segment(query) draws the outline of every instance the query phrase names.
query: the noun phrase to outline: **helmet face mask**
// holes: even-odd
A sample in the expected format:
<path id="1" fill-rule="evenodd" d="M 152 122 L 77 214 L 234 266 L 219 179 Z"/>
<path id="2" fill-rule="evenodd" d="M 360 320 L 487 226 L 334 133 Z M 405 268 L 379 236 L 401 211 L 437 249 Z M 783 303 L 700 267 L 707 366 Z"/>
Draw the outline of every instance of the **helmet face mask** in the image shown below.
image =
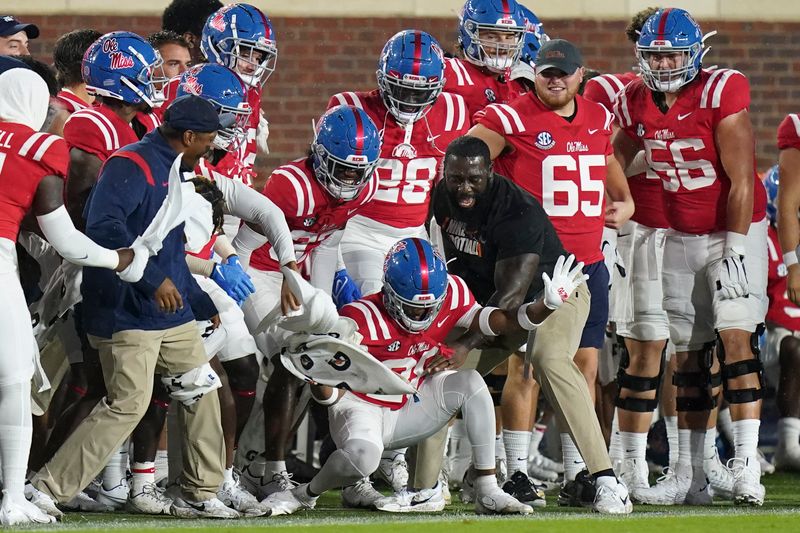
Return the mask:
<path id="1" fill-rule="evenodd" d="M 342 201 L 350 201 L 357 198 L 369 181 L 377 166 L 379 160 L 359 162 L 347 161 L 336 157 L 327 150 L 324 145 L 314 142 L 313 147 L 314 156 L 319 163 L 315 168 L 315 176 L 331 195 Z"/>
<path id="2" fill-rule="evenodd" d="M 676 8 L 661 9 L 647 19 L 643 26 L 636 46 L 637 56 L 642 78 L 646 86 L 654 91 L 669 93 L 674 93 L 693 80 L 701 70 L 703 57 L 709 48 L 704 47 L 704 41 L 707 36 L 703 36 L 698 25 L 687 11 Z"/>
<path id="3" fill-rule="evenodd" d="M 520 60 L 527 27 L 527 19 L 520 5 L 514 0 L 466 0 L 459 17 L 459 43 L 466 60 L 494 73 L 503 74 L 516 66 Z"/>
<path id="4" fill-rule="evenodd" d="M 235 43 L 231 45 L 231 51 L 227 58 L 227 66 L 236 72 L 248 86 L 253 87 L 263 85 L 274 71 L 277 59 L 277 49 L 273 42 L 264 40 L 256 41 L 250 41 L 236 38 Z"/>
<path id="5" fill-rule="evenodd" d="M 396 243 L 390 250 L 384 263 L 383 294 L 384 305 L 388 313 L 400 327 L 411 333 L 419 333 L 428 329 L 439 314 L 447 294 L 449 283 L 445 261 L 433 248 L 429 242 L 418 238 L 406 238 Z"/>
<path id="6" fill-rule="evenodd" d="M 410 124 L 422 118 L 436 101 L 445 86 L 444 71 L 444 58 L 438 42 L 427 33 L 416 30 L 404 30 L 394 35 L 385 45 L 381 54 L 376 72 L 378 88 L 385 106 L 400 124 Z"/>

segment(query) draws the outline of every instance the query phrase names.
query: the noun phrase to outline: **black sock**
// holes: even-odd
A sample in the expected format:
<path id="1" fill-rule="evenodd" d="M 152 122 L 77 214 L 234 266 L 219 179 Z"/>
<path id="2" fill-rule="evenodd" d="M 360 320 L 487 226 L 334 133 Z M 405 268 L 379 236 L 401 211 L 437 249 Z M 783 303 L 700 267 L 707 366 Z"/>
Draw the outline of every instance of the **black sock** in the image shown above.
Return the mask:
<path id="1" fill-rule="evenodd" d="M 609 468 L 592 474 L 593 479 L 597 480 L 599 477 L 608 476 L 612 477 L 616 477 L 616 476 L 613 470 Z"/>

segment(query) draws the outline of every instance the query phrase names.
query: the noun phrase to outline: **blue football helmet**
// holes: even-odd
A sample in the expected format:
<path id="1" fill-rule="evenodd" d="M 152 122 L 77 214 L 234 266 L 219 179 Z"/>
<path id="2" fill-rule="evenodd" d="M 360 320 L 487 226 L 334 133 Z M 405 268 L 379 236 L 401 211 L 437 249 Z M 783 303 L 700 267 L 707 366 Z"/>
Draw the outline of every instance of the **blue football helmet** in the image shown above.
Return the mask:
<path id="1" fill-rule="evenodd" d="M 768 170 L 764 178 L 764 184 L 767 194 L 767 202 L 766 213 L 770 223 L 775 224 L 777 223 L 777 198 L 780 178 L 778 165 L 775 165 Z"/>
<path id="2" fill-rule="evenodd" d="M 516 0 L 467 0 L 462 9 L 459 20 L 459 43 L 467 60 L 492 72 L 504 73 L 515 66 L 519 61 L 526 31 L 526 19 Z M 499 33 L 506 34 L 507 38 L 501 42 L 494 35 Z M 493 36 L 486 36 L 490 31 Z"/>
<path id="3" fill-rule="evenodd" d="M 435 38 L 425 32 L 417 30 L 405 30 L 396 34 L 387 41 L 381 53 L 376 74 L 380 93 L 387 108 L 398 121 L 404 124 L 412 123 L 423 117 L 435 102 L 444 87 L 444 60 L 441 48 Z"/>
<path id="4" fill-rule="evenodd" d="M 448 276 L 445 262 L 428 241 L 418 238 L 406 238 L 396 243 L 387 254 L 384 265 L 383 292 L 384 304 L 391 317 L 405 330 L 414 333 L 428 329 L 438 314 L 447 294 L 448 286 Z"/>
<path id="5" fill-rule="evenodd" d="M 525 32 L 520 56 L 520 60 L 532 66 L 535 66 L 535 61 L 538 51 L 542 44 L 550 39 L 543 29 L 543 25 L 536 15 L 530 9 L 519 3 L 519 7 L 525 19 Z"/>
<path id="6" fill-rule="evenodd" d="M 162 63 L 160 55 L 145 39 L 131 32 L 117 31 L 103 35 L 88 48 L 82 60 L 82 76 L 90 94 L 118 99 L 129 104 L 145 104 L 151 107 L 156 107 L 161 103 L 157 97 L 156 86 L 164 83 L 166 78 L 154 78 L 154 72 Z"/>
<path id="7" fill-rule="evenodd" d="M 340 105 L 330 109 L 322 116 L 315 129 L 315 137 L 311 145 L 312 164 L 316 178 L 332 196 L 343 201 L 353 200 L 358 196 L 369 181 L 378 163 L 381 147 L 381 137 L 376 125 L 363 110 L 353 106 Z"/>
<path id="8" fill-rule="evenodd" d="M 255 87 L 264 84 L 275 68 L 278 53 L 274 30 L 268 17 L 256 7 L 248 4 L 231 4 L 220 9 L 208 17 L 202 32 L 201 49 L 208 61 L 226 66 L 238 74 L 248 86 Z"/>
<path id="9" fill-rule="evenodd" d="M 703 45 L 705 39 L 698 24 L 687 11 L 677 8 L 666 8 L 658 11 L 648 18 L 641 29 L 640 36 L 636 46 L 640 70 L 644 83 L 653 91 L 673 93 L 694 79 L 701 69 L 703 56 L 710 50 Z M 672 69 L 653 69 L 649 60 L 653 54 L 672 54 L 673 52 L 681 54 L 680 66 Z"/>
<path id="10" fill-rule="evenodd" d="M 221 65 L 209 63 L 195 66 L 183 73 L 180 78 L 176 92 L 176 98 L 188 94 L 195 94 L 211 102 L 222 116 L 229 115 L 233 117 L 234 121 L 233 126 L 218 131 L 214 141 L 215 147 L 227 151 L 235 151 L 244 142 L 249 118 L 252 111 L 247 100 L 247 89 L 243 82 L 233 71 Z"/>

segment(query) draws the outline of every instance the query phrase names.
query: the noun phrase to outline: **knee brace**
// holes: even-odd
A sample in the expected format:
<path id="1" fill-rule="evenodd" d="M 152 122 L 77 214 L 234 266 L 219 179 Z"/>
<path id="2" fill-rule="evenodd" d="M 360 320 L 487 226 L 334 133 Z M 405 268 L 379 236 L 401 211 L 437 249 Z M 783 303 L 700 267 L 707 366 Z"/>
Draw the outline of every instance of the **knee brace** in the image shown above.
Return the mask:
<path id="1" fill-rule="evenodd" d="M 501 404 L 503 388 L 507 379 L 507 375 L 486 374 L 483 378 L 489 390 L 494 405 L 498 408 Z"/>
<path id="2" fill-rule="evenodd" d="M 711 393 L 711 388 L 718 387 L 721 383 L 720 373 L 711 374 L 713 352 L 716 342 L 712 341 L 705 344 L 700 352 L 698 360 L 699 372 L 674 372 L 672 383 L 678 387 L 695 388 L 700 391 L 700 395 L 695 397 L 685 396 L 676 396 L 677 411 L 703 411 L 713 409 L 716 405 L 716 400 Z"/>
<path id="3" fill-rule="evenodd" d="M 721 338 L 717 332 L 718 356 L 721 366 L 721 372 L 723 380 L 723 397 L 731 404 L 750 403 L 762 399 L 765 386 L 763 374 L 763 365 L 760 359 L 759 339 L 765 328 L 763 323 L 757 326 L 756 331 L 751 334 L 750 341 L 750 348 L 754 358 L 736 362 L 725 364 L 725 350 Z M 731 389 L 730 380 L 747 374 L 756 374 L 759 382 L 759 388 L 737 389 Z"/>
<path id="4" fill-rule="evenodd" d="M 666 360 L 666 344 L 661 354 L 659 370 L 657 375 L 653 377 L 645 377 L 630 375 L 626 371 L 630 363 L 630 356 L 623 339 L 620 338 L 620 364 L 617 376 L 617 382 L 619 389 L 615 403 L 617 407 L 628 411 L 646 413 L 650 413 L 658 407 L 660 387 Z M 621 399 L 620 392 L 624 388 L 634 392 L 640 392 L 655 391 L 655 397 L 651 399 L 629 397 Z"/>

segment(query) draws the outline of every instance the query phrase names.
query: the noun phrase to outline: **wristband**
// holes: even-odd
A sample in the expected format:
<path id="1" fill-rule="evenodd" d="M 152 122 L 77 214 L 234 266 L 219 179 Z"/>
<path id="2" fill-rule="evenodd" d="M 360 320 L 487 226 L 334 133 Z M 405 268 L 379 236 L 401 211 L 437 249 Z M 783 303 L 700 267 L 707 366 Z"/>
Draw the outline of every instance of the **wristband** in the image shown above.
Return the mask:
<path id="1" fill-rule="evenodd" d="M 527 308 L 535 303 L 533 302 L 526 305 L 522 305 L 518 310 L 517 315 L 517 319 L 519 324 L 524 330 L 529 331 L 535 330 L 539 325 L 532 322 L 529 318 L 527 314 Z"/>
<path id="2" fill-rule="evenodd" d="M 479 316 L 479 328 L 481 333 L 487 336 L 497 337 L 497 333 L 492 330 L 489 323 L 489 317 L 493 311 L 498 309 L 495 307 L 485 307 L 480 310 Z"/>
<path id="3" fill-rule="evenodd" d="M 744 256 L 746 247 L 746 235 L 737 232 L 727 231 L 726 236 L 725 251 L 729 251 L 737 255 Z"/>
<path id="4" fill-rule="evenodd" d="M 796 251 L 791 251 L 783 254 L 783 263 L 787 268 L 793 265 L 798 264 L 798 257 Z"/>

